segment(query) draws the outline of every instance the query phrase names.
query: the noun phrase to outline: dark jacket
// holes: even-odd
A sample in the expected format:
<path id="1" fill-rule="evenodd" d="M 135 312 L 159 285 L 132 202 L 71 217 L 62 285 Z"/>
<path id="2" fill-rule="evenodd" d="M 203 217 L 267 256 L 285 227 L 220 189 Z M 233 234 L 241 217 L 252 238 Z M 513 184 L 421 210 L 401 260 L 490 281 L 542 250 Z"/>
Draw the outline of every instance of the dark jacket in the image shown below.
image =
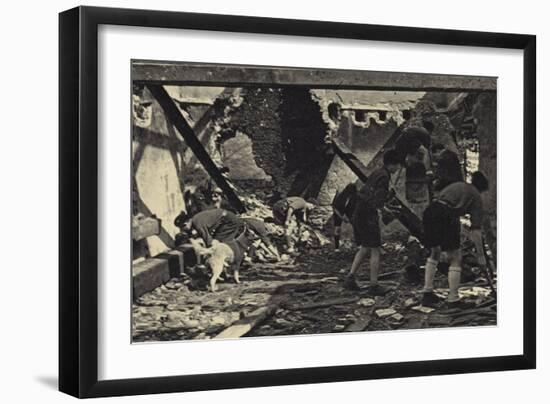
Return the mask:
<path id="1" fill-rule="evenodd" d="M 233 213 L 223 209 L 210 209 L 198 213 L 192 217 L 192 226 L 197 231 L 208 247 L 210 247 L 213 239 L 223 242 L 233 239 L 238 236 L 238 234 L 244 227 L 243 221 Z"/>
<path id="2" fill-rule="evenodd" d="M 388 197 L 389 191 L 390 173 L 384 166 L 374 171 L 369 177 L 358 193 L 358 197 L 357 208 L 362 207 L 367 207 L 373 209 L 379 209 L 383 207 Z"/>

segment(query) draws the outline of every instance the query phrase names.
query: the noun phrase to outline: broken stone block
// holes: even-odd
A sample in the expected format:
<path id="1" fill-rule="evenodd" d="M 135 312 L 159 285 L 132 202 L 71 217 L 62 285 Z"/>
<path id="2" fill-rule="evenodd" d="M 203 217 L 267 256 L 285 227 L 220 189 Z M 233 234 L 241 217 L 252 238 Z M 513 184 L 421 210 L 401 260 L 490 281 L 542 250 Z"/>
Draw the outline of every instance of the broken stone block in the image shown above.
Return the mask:
<path id="1" fill-rule="evenodd" d="M 412 311 L 413 310 L 428 314 L 436 310 L 433 308 L 420 305 L 419 305 L 417 306 L 412 307 Z"/>
<path id="2" fill-rule="evenodd" d="M 433 314 L 435 315 L 431 315 L 428 319 L 428 324 L 431 325 L 450 325 L 452 318 L 449 316 L 441 315 Z"/>
<path id="3" fill-rule="evenodd" d="M 397 313 L 396 310 L 395 310 L 391 308 L 386 308 L 388 309 L 380 309 L 375 311 L 375 313 L 379 318 L 383 318 Z"/>
<path id="4" fill-rule="evenodd" d="M 224 317 L 220 316 L 216 316 L 211 319 L 211 324 L 214 325 L 222 325 L 226 324 L 226 321 Z"/>
<path id="5" fill-rule="evenodd" d="M 168 312 L 166 316 L 167 320 L 172 321 L 181 321 L 182 318 L 181 313 L 177 312 Z"/>
<path id="6" fill-rule="evenodd" d="M 170 279 L 170 274 L 168 262 L 167 260 L 151 258 L 134 265 L 132 269 L 133 277 L 133 297 L 135 299 L 165 283 Z"/>
<path id="7" fill-rule="evenodd" d="M 373 306 L 375 304 L 375 300 L 371 298 L 362 298 L 364 299 L 360 299 L 357 303 L 360 305 L 367 307 Z"/>
<path id="8" fill-rule="evenodd" d="M 197 328 L 201 325 L 200 324 L 199 320 L 190 319 L 183 321 L 183 325 L 187 328 Z"/>
<path id="9" fill-rule="evenodd" d="M 405 299 L 404 306 L 407 308 L 411 307 L 417 304 L 417 302 L 416 300 L 412 298 L 408 298 L 406 301 Z"/>
<path id="10" fill-rule="evenodd" d="M 459 288 L 459 297 L 486 297 L 490 295 L 491 291 L 489 288 L 475 286 L 473 287 L 463 287 Z"/>
<path id="11" fill-rule="evenodd" d="M 181 321 L 176 321 L 170 320 L 163 323 L 164 327 L 169 328 L 181 328 L 182 326 L 182 325 Z"/>
<path id="12" fill-rule="evenodd" d="M 345 331 L 343 330 L 347 327 L 345 325 L 341 324 L 337 324 L 333 329 L 334 332 L 338 332 Z"/>
<path id="13" fill-rule="evenodd" d="M 276 326 L 284 328 L 289 327 L 293 327 L 294 325 L 293 323 L 287 320 L 280 318 L 278 318 L 274 320 Z"/>
<path id="14" fill-rule="evenodd" d="M 399 322 L 403 320 L 404 318 L 404 316 L 399 313 L 398 313 L 391 315 L 391 318 Z"/>

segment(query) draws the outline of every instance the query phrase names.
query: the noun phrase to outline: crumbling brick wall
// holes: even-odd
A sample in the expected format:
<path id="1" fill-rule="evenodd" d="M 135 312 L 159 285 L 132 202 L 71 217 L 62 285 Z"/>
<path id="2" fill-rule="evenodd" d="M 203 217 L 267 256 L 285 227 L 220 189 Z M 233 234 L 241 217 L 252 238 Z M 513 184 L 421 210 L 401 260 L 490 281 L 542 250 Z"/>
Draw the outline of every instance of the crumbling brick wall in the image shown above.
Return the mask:
<path id="1" fill-rule="evenodd" d="M 232 116 L 230 126 L 234 132 L 240 131 L 252 139 L 252 149 L 256 163 L 280 186 L 284 188 L 290 187 L 285 182 L 285 172 L 286 160 L 284 146 L 281 134 L 281 124 L 278 111 L 281 103 L 281 89 L 263 88 L 247 88 L 243 90 L 244 101 Z"/>
<path id="2" fill-rule="evenodd" d="M 305 197 L 316 196 L 321 186 L 331 161 L 324 140 L 327 130 L 327 125 L 321 118 L 321 112 L 318 105 L 312 99 L 309 90 L 305 88 L 291 87 L 293 88 L 247 88 L 243 90 L 243 103 L 232 113 L 230 126 L 234 132 L 241 132 L 252 138 L 252 149 L 257 165 L 272 177 L 276 191 L 282 195 L 301 195 Z"/>

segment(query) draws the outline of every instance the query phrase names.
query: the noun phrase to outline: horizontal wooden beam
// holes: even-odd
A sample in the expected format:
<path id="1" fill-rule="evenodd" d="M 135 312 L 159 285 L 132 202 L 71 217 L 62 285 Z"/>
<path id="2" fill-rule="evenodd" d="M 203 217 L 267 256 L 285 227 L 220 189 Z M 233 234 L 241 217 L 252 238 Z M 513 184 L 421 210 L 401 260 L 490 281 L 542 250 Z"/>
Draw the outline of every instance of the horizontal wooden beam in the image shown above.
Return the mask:
<path id="1" fill-rule="evenodd" d="M 467 91 L 496 91 L 497 85 L 497 77 L 486 77 L 436 74 L 389 72 L 350 70 L 252 66 L 240 65 L 228 65 L 174 62 L 136 61 L 132 61 L 132 78 L 135 83 L 144 83 L 170 85 L 205 85 L 229 87 L 252 86 L 302 86 L 312 88 L 363 89 L 418 91 L 442 91 L 446 92 Z"/>

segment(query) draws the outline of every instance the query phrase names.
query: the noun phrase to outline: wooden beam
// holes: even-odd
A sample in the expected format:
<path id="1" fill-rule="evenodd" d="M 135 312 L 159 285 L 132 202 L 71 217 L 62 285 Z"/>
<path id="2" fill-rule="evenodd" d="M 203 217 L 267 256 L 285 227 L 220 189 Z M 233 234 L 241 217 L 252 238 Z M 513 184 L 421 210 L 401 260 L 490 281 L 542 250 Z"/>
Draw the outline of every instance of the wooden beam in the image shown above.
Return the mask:
<path id="1" fill-rule="evenodd" d="M 154 84 L 146 84 L 149 90 L 157 100 L 164 112 L 169 122 L 176 127 L 184 139 L 186 143 L 218 186 L 222 189 L 231 205 L 239 212 L 242 213 L 246 210 L 244 205 L 238 196 L 212 160 L 193 130 L 189 125 L 175 104 L 162 85 Z"/>
<path id="2" fill-rule="evenodd" d="M 350 298 L 341 298 L 312 303 L 297 305 L 291 305 L 285 306 L 286 309 L 292 311 L 310 310 L 315 309 L 330 307 L 336 305 L 342 305 L 353 304 L 359 301 L 360 297 L 354 297 Z"/>
<path id="3" fill-rule="evenodd" d="M 383 162 L 383 156 L 385 152 L 393 147 L 402 132 L 398 128 L 382 148 L 366 166 L 349 150 L 345 144 L 336 138 L 332 139 L 332 144 L 335 152 L 354 173 L 361 181 L 365 182 L 375 169 L 382 166 Z M 424 234 L 422 221 L 398 197 L 394 195 L 390 202 L 395 211 L 392 211 L 394 217 L 402 223 L 412 235 L 416 237 L 420 242 L 424 242 Z"/>
<path id="4" fill-rule="evenodd" d="M 205 85 L 229 87 L 251 86 L 272 86 L 276 87 L 293 86 L 301 86 L 315 88 L 360 89 L 422 91 L 468 92 L 481 91 L 496 91 L 497 81 L 495 77 L 491 77 L 414 73 L 304 68 L 249 66 L 243 65 L 172 62 L 138 61 L 132 61 L 132 80 L 136 82 L 168 85 Z"/>
<path id="5" fill-rule="evenodd" d="M 214 337 L 214 339 L 235 338 L 239 338 L 245 335 L 269 317 L 273 315 L 276 311 L 278 307 L 277 305 L 270 305 L 258 309 L 253 312 L 247 317 L 236 322 L 229 327 L 224 330 L 219 334 Z"/>

